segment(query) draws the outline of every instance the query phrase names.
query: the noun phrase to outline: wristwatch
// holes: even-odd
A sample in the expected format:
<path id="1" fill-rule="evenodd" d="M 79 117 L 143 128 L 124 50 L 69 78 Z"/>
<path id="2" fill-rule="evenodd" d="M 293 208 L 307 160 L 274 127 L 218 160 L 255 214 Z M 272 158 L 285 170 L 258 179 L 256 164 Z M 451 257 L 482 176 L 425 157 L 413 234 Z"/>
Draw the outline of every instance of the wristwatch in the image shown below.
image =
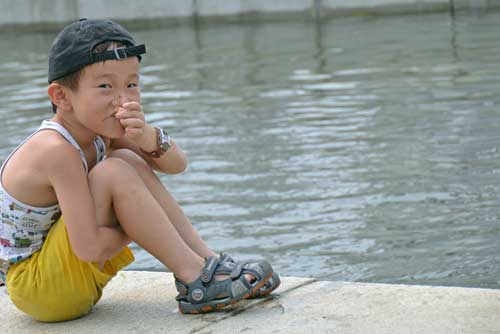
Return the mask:
<path id="1" fill-rule="evenodd" d="M 163 155 L 171 146 L 171 139 L 166 130 L 165 130 L 161 128 L 155 127 L 155 131 L 157 140 L 158 149 L 150 152 L 144 151 L 141 147 L 140 149 L 142 153 L 150 157 L 157 158 Z"/>

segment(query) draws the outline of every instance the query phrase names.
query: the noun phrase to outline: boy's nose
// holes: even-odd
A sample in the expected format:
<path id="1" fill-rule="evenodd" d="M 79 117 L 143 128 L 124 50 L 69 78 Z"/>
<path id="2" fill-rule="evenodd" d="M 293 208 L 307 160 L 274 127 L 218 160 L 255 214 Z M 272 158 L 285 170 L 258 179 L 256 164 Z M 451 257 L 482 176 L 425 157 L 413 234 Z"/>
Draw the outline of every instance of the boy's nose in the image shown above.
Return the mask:
<path id="1" fill-rule="evenodd" d="M 121 106 L 125 103 L 129 101 L 127 97 L 124 95 L 117 95 L 113 101 L 113 102 L 115 106 Z"/>

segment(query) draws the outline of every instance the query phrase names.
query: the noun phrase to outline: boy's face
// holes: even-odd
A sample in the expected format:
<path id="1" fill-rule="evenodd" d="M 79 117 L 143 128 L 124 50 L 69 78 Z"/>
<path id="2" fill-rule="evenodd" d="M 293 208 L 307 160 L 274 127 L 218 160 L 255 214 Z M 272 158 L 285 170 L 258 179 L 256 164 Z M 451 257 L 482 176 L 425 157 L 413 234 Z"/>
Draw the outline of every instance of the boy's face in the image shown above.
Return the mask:
<path id="1" fill-rule="evenodd" d="M 85 67 L 80 78 L 78 85 L 78 90 L 70 92 L 71 98 L 71 103 L 75 116 L 82 125 L 92 131 L 100 135 L 110 138 L 120 138 L 126 133 L 120 122 L 114 115 L 117 111 L 117 107 L 126 102 L 134 101 L 140 104 L 139 73 L 139 62 L 136 56 L 122 60 L 108 60 L 104 62 L 99 62 Z"/>

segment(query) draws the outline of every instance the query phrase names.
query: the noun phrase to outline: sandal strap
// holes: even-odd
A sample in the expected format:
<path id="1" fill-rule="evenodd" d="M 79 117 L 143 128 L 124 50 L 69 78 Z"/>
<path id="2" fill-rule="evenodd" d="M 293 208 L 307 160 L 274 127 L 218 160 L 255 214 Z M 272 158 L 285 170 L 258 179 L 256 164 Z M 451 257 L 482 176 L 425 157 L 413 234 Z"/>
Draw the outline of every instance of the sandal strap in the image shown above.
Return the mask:
<path id="1" fill-rule="evenodd" d="M 239 277 L 242 273 L 245 268 L 245 265 L 247 265 L 247 262 L 238 262 L 232 271 L 231 270 L 230 276 L 233 280 Z"/>
<path id="2" fill-rule="evenodd" d="M 206 257 L 205 260 L 205 265 L 199 278 L 204 285 L 209 284 L 212 279 L 215 273 L 216 269 L 219 264 L 219 260 L 214 257 Z M 177 297 L 183 297 L 187 295 L 189 290 L 189 285 L 183 282 L 174 275 L 175 279 L 175 284 L 177 291 L 181 294 Z"/>
<path id="3" fill-rule="evenodd" d="M 175 284 L 176 288 L 179 293 L 179 296 L 177 297 L 186 296 L 188 292 L 188 286 L 180 280 L 174 275 L 175 280 Z"/>
<path id="4" fill-rule="evenodd" d="M 266 276 L 265 269 L 263 269 L 263 265 L 264 267 L 271 266 L 263 261 L 261 262 L 254 263 L 242 262 L 238 262 L 236 268 L 231 272 L 231 276 L 234 280 L 233 276 L 235 277 L 239 277 L 243 274 L 248 274 L 248 273 L 252 275 L 259 281 L 265 277 Z"/>
<path id="5" fill-rule="evenodd" d="M 243 274 L 249 273 L 256 277 L 257 281 L 261 279 L 265 276 L 261 266 L 258 264 L 262 262 L 252 262 L 244 261 L 238 262 L 233 259 L 226 253 L 221 253 L 219 259 L 220 263 L 216 271 L 219 274 L 229 274 L 232 279 L 235 280 Z"/>
<path id="6" fill-rule="evenodd" d="M 201 281 L 204 283 L 209 283 L 212 279 L 217 267 L 219 263 L 219 259 L 218 259 L 214 257 L 210 257 L 206 258 L 206 263 L 202 271 L 201 277 Z"/>
<path id="7" fill-rule="evenodd" d="M 218 297 L 227 298 L 235 298 L 251 290 L 252 286 L 247 282 L 244 276 L 240 276 L 237 280 L 228 279 L 220 281 L 213 280 L 206 284 L 201 281 L 201 277 L 191 284 L 180 283 L 187 289 L 182 292 L 179 289 L 179 293 L 176 299 L 178 301 L 188 301 L 189 303 L 196 304 L 211 301 Z"/>

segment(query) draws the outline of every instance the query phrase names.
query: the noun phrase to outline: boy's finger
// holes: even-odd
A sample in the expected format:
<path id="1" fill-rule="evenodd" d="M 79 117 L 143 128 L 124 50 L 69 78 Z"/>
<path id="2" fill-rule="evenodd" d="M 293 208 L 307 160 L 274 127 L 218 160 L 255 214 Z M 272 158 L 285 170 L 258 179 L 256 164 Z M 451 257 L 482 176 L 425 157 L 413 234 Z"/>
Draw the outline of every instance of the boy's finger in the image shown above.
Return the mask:
<path id="1" fill-rule="evenodd" d="M 138 111 L 131 111 L 123 109 L 119 109 L 117 113 L 116 112 L 115 117 L 120 119 L 137 118 L 143 120 L 144 120 L 144 115 L 142 112 Z"/>
<path id="2" fill-rule="evenodd" d="M 138 102 L 133 101 L 129 102 L 123 103 L 122 107 L 131 110 L 135 110 L 142 111 L 141 105 Z"/>
<path id="3" fill-rule="evenodd" d="M 128 118 L 126 119 L 121 119 L 120 122 L 122 125 L 123 126 L 129 128 L 127 127 L 138 128 L 143 128 L 144 126 L 144 121 L 140 119 L 134 118 Z"/>
<path id="4" fill-rule="evenodd" d="M 143 134 L 143 129 L 133 128 L 126 128 L 126 136 L 132 138 L 138 137 L 139 136 Z"/>

